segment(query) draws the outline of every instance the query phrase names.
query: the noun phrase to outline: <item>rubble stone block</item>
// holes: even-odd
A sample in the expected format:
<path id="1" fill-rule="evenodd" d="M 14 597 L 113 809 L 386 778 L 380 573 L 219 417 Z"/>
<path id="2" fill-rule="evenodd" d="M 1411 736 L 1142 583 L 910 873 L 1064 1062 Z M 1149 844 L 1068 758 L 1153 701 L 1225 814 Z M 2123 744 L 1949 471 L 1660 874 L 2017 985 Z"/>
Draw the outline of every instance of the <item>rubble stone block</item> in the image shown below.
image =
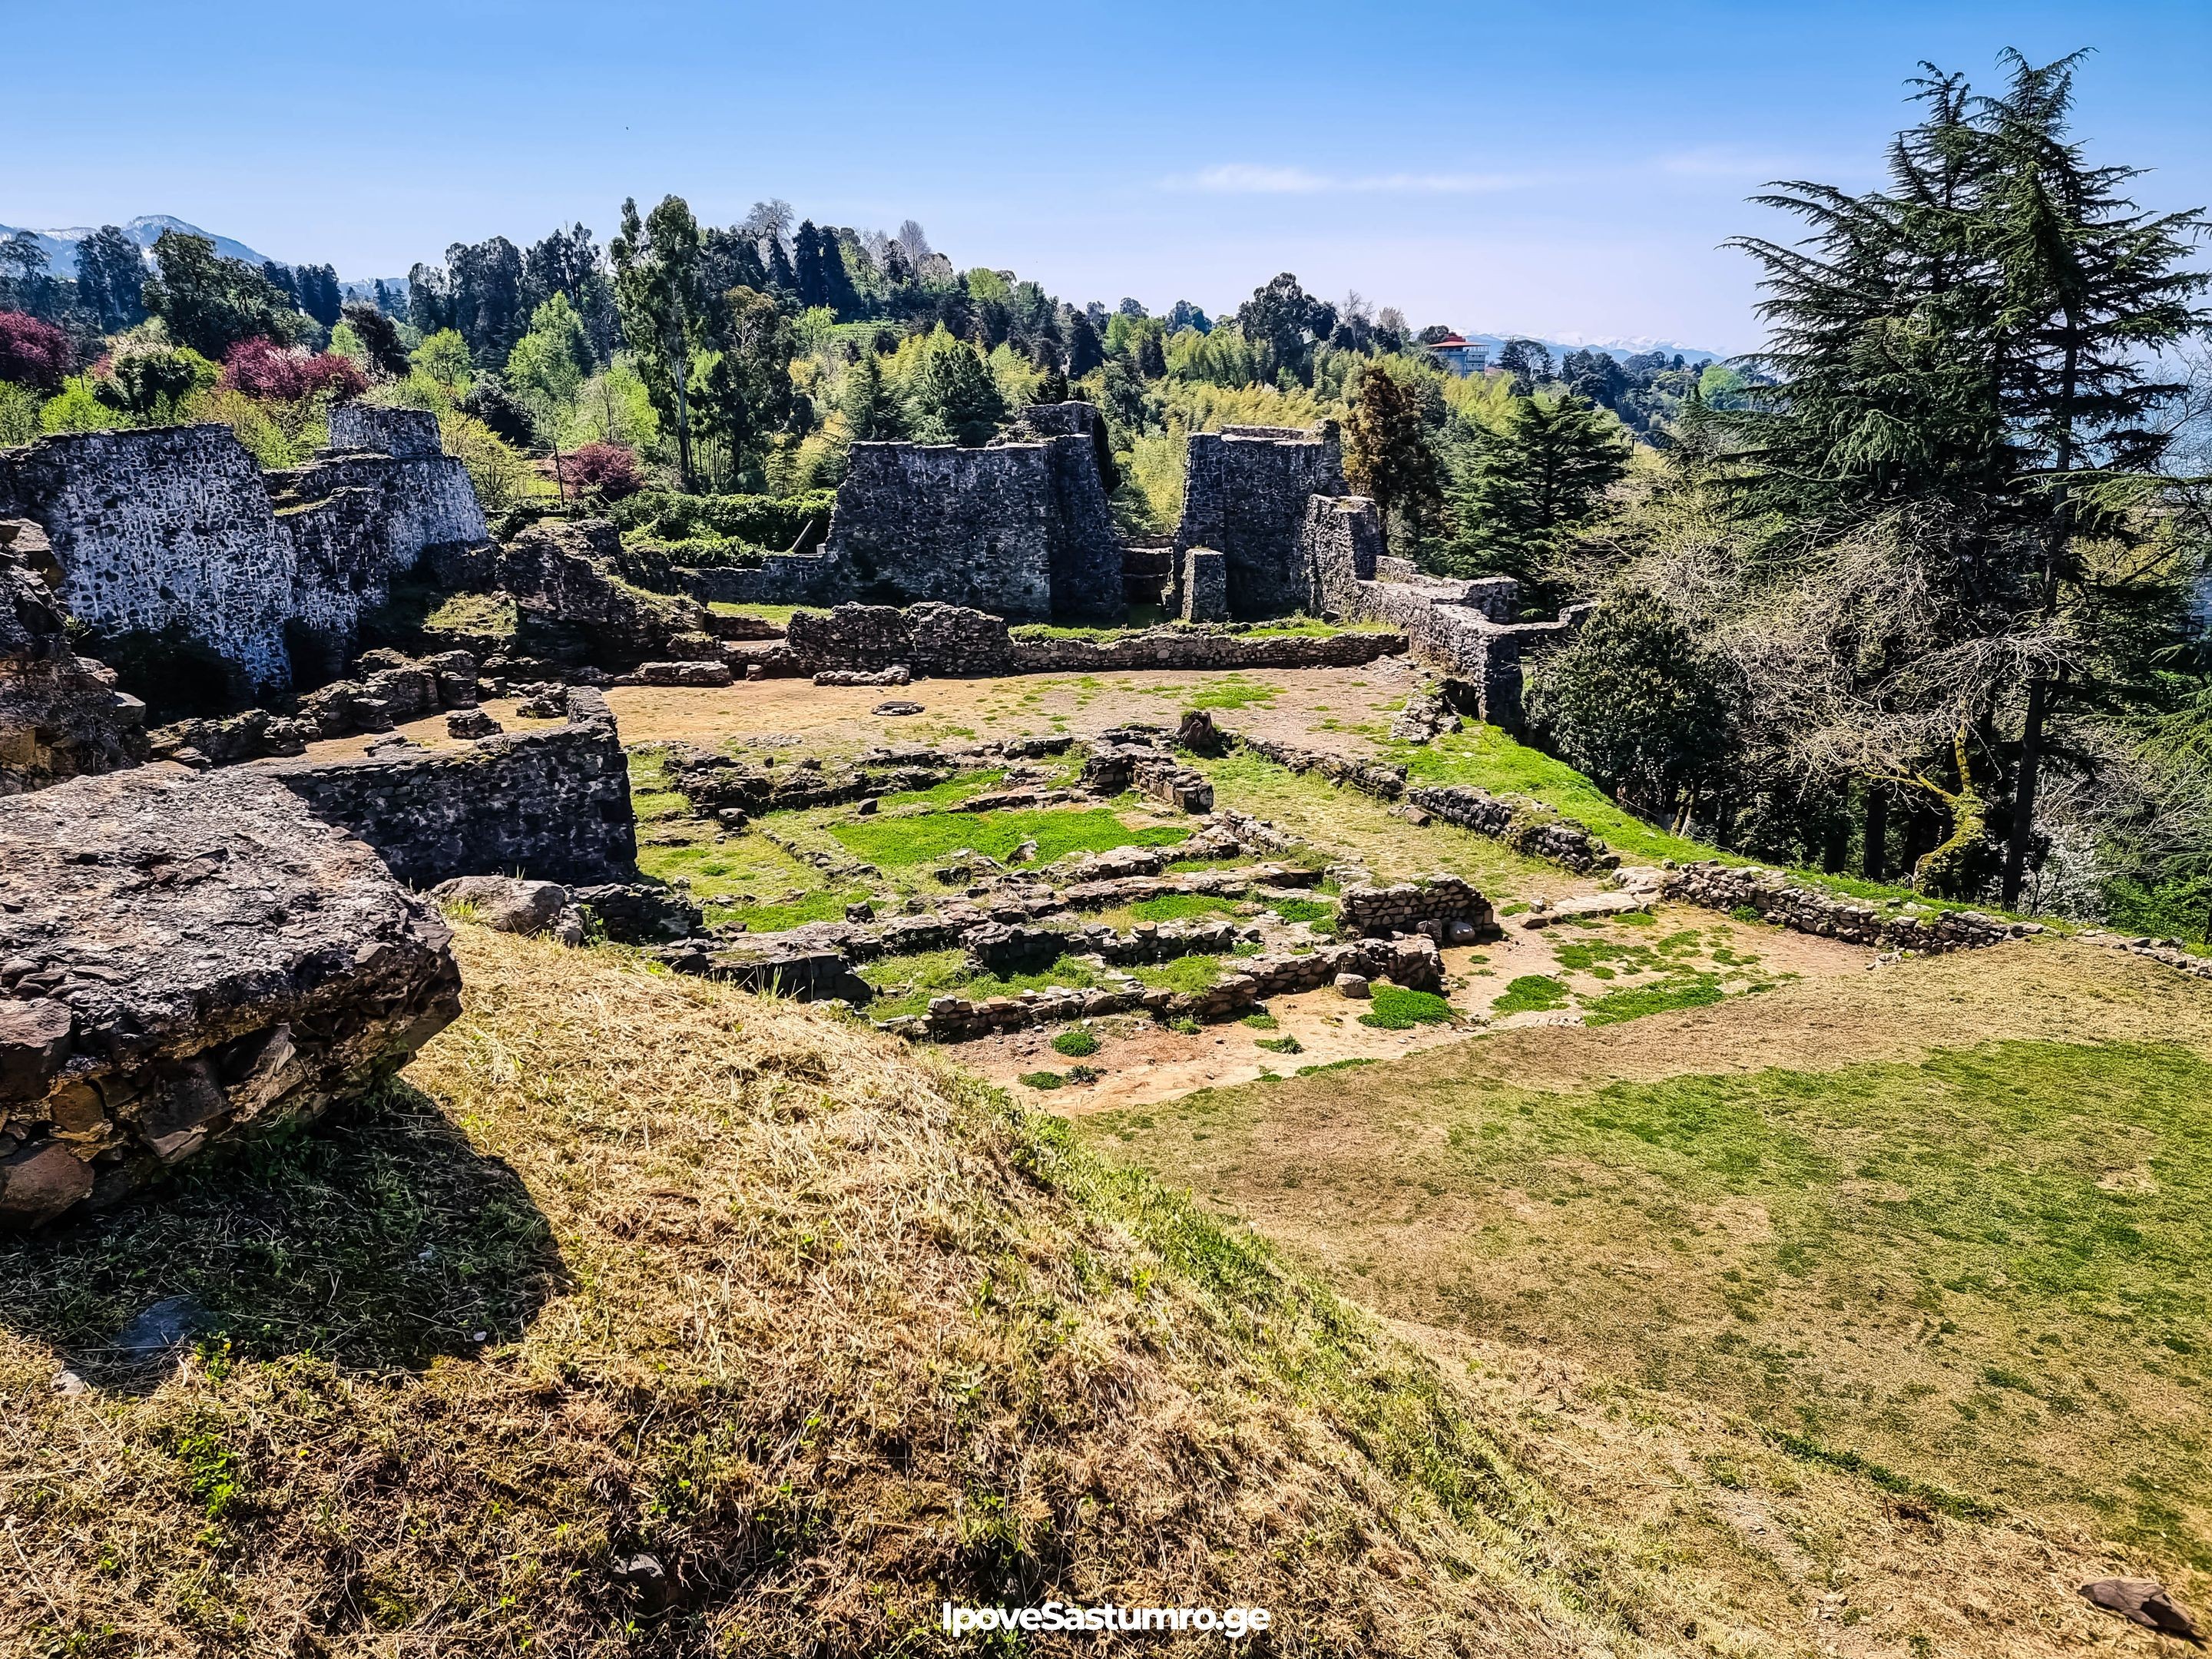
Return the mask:
<path id="1" fill-rule="evenodd" d="M 1181 616 L 1186 623 L 1226 621 L 1229 616 L 1228 566 L 1224 554 L 1211 548 L 1192 547 L 1185 551 Z"/>
<path id="2" fill-rule="evenodd" d="M 0 801 L 0 1229 L 35 1227 L 82 1205 L 106 1206 L 209 1146 L 316 1116 L 398 1066 L 459 1012 L 459 977 L 444 924 L 358 839 L 321 823 L 278 781 L 253 770 L 199 774 L 160 763 Z"/>

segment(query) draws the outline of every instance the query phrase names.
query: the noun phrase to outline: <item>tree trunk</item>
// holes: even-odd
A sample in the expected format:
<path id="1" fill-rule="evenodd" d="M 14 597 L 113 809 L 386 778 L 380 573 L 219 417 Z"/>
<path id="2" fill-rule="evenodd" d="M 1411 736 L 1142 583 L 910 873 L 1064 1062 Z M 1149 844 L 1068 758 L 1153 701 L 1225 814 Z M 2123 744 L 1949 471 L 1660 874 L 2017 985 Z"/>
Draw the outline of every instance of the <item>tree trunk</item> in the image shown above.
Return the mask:
<path id="1" fill-rule="evenodd" d="M 672 374 L 681 490 L 686 494 L 695 493 L 694 472 L 689 421 L 685 365 L 679 364 L 674 368 Z"/>
<path id="2" fill-rule="evenodd" d="M 2031 835 L 2039 781 L 2047 695 L 2045 680 L 2039 676 L 2029 682 L 2012 818 L 2002 875 L 2002 902 L 2007 908 L 2017 908 L 2024 880 L 2025 860 Z"/>
<path id="3" fill-rule="evenodd" d="M 1844 799 L 1827 821 L 1822 854 L 1822 868 L 1826 873 L 1837 874 L 1844 872 L 1847 862 L 1850 825 L 1849 811 L 1849 786 L 1847 782 L 1844 787 Z"/>
<path id="4" fill-rule="evenodd" d="M 1888 797 L 1886 788 L 1879 783 L 1869 783 L 1865 789 L 1862 871 L 1864 878 L 1871 881 L 1884 881 L 1887 872 Z"/>

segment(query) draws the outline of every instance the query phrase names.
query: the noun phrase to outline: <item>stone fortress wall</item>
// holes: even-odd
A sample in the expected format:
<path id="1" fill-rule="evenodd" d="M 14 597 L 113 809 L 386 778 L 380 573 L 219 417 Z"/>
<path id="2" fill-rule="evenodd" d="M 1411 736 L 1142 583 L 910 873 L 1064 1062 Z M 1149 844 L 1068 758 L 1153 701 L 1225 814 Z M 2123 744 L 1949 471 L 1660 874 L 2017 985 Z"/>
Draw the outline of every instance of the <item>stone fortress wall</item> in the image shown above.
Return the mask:
<path id="1" fill-rule="evenodd" d="M 63 576 L 61 598 L 70 613 L 103 634 L 180 627 L 232 663 L 255 688 L 277 690 L 350 655 L 359 617 L 386 599 L 389 584 L 434 545 L 485 542 L 489 531 L 462 464 L 441 450 L 434 417 L 421 411 L 341 405 L 331 412 L 331 447 L 305 466 L 264 475 L 228 426 L 204 425 L 59 434 L 0 453 L 0 518 L 26 518 L 42 527 Z M 295 665 L 295 649 L 313 650 L 323 662 Z"/>
<path id="2" fill-rule="evenodd" d="M 757 569 L 700 572 L 691 589 L 701 599 L 823 605 L 854 599 L 898 605 L 933 601 L 988 611 L 1018 623 L 1054 620 L 1117 621 L 1125 611 L 1121 542 L 1114 526 L 1099 460 L 1102 436 L 1096 410 L 1077 402 L 1030 407 L 1010 438 L 980 449 L 889 441 L 854 443 L 824 545 L 818 553 L 774 554 Z"/>

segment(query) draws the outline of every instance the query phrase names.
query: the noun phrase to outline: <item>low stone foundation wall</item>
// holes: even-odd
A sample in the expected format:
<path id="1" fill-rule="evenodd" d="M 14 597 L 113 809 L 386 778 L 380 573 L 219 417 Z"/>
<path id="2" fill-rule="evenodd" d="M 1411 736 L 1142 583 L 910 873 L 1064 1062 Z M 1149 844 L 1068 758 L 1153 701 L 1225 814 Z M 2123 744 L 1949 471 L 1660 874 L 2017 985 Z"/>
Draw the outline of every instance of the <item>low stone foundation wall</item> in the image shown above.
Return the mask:
<path id="1" fill-rule="evenodd" d="M 1728 866 L 1715 861 L 1684 865 L 1663 874 L 1659 887 L 1662 896 L 1726 912 L 1747 907 L 1768 921 L 1796 931 L 1884 950 L 1906 950 L 1929 954 L 1984 947 L 2043 932 L 2039 923 L 2010 921 L 1970 910 L 1933 911 L 1917 915 L 1891 915 L 1877 906 L 1795 882 L 1781 872 L 1756 866 Z"/>
<path id="2" fill-rule="evenodd" d="M 1321 635 L 1257 634 L 1236 626 L 1163 627 L 1101 638 L 1017 635 L 1001 617 L 951 605 L 923 603 L 902 609 L 884 605 L 842 605 L 829 611 L 794 613 L 781 645 L 734 641 L 724 653 L 736 668 L 757 663 L 765 671 L 814 676 L 824 672 L 876 672 L 902 665 L 915 675 L 945 678 L 1116 670 L 1249 670 L 1361 666 L 1407 649 L 1403 635 L 1381 631 Z"/>
<path id="3" fill-rule="evenodd" d="M 410 750 L 338 762 L 274 761 L 256 766 L 299 794 L 318 817 L 356 833 L 374 848 L 400 879 L 423 888 L 463 874 L 517 874 L 567 884 L 620 882 L 635 878 L 635 840 L 625 758 L 606 700 L 590 688 L 573 687 L 567 691 L 568 721 L 560 728 L 499 735 L 452 750 Z"/>
<path id="4" fill-rule="evenodd" d="M 1474 786 L 1407 787 L 1405 766 L 1368 763 L 1345 756 L 1259 737 L 1226 732 L 1232 742 L 1297 773 L 1312 772 L 1379 799 L 1405 801 L 1458 827 L 1501 841 L 1516 851 L 1558 863 L 1578 874 L 1617 867 L 1620 857 L 1582 824 L 1530 799 L 1496 797 Z"/>
<path id="5" fill-rule="evenodd" d="M 1385 656 L 1403 654 L 1407 644 L 1402 634 L 1358 631 L 1323 636 L 1254 635 L 1222 629 L 1163 628 L 1103 640 L 1072 638 L 1015 639 L 1009 672 L 1016 673 L 1103 672 L 1111 670 L 1270 670 L 1364 666 Z"/>
<path id="6" fill-rule="evenodd" d="M 1339 901 L 1339 927 L 1353 936 L 1380 937 L 1419 932 L 1429 927 L 1464 924 L 1486 933 L 1496 928 L 1495 911 L 1487 899 L 1460 877 L 1441 872 L 1419 881 L 1382 886 L 1361 884 L 1344 888 Z"/>
<path id="7" fill-rule="evenodd" d="M 1516 852 L 1559 864 L 1579 875 L 1617 867 L 1620 858 L 1582 824 L 1534 801 L 1496 797 L 1474 786 L 1419 787 L 1406 792 L 1407 801 L 1447 823 L 1499 840 Z"/>
<path id="8" fill-rule="evenodd" d="M 1018 997 L 975 1000 L 951 997 L 933 999 L 927 1012 L 880 1022 L 881 1028 L 912 1040 L 965 1042 L 1000 1031 L 1118 1013 L 1149 1013 L 1158 1018 L 1216 1021 L 1240 1014 L 1267 998 L 1319 989 L 1344 972 L 1392 981 L 1412 989 L 1435 991 L 1443 984 L 1442 959 L 1432 940 L 1418 936 L 1322 946 L 1310 953 L 1239 958 L 1234 970 L 1202 992 L 1176 993 L 1127 981 L 1097 988 L 1027 992 Z"/>

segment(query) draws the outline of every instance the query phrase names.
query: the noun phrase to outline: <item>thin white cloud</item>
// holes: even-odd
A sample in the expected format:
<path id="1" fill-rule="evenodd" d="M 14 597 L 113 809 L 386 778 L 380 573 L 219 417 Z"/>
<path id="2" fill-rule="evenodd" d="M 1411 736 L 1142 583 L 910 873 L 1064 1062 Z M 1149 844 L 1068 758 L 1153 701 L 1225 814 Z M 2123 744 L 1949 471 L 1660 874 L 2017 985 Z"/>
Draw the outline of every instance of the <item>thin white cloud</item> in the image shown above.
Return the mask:
<path id="1" fill-rule="evenodd" d="M 1228 162 L 1162 180 L 1163 188 L 1176 191 L 1248 195 L 1341 193 L 1425 194 L 1477 194 L 1514 189 L 1534 182 L 1525 176 L 1498 173 L 1396 173 L 1370 175 L 1327 174 L 1297 167 L 1273 167 Z"/>

